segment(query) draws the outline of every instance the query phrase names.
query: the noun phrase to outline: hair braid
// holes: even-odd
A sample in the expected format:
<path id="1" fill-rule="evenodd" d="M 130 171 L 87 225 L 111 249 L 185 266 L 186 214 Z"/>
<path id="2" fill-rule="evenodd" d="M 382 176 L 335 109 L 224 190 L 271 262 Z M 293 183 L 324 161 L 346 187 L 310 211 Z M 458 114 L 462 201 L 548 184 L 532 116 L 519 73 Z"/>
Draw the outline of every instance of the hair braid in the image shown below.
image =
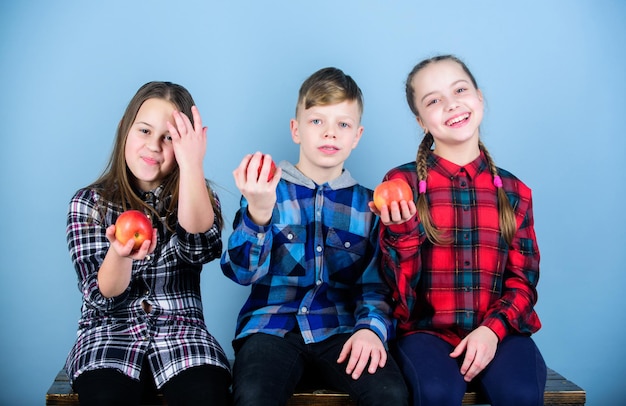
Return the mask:
<path id="1" fill-rule="evenodd" d="M 516 229 L 515 213 L 508 199 L 505 189 L 501 186 L 497 186 L 497 196 L 499 219 L 499 223 L 502 235 L 509 246 L 512 242 Z M 491 156 L 483 143 L 479 139 L 479 147 L 486 159 L 493 177 L 499 176 L 497 168 Z"/>
<path id="2" fill-rule="evenodd" d="M 429 209 L 428 202 L 425 192 L 420 194 L 418 191 L 417 206 L 418 214 L 426 233 L 427 237 L 432 243 L 441 245 L 449 241 L 443 238 L 439 230 L 433 224 Z M 419 146 L 416 161 L 416 167 L 418 182 L 422 181 L 426 182 L 428 174 L 427 161 L 432 146 L 434 142 L 433 136 L 428 131 Z"/>

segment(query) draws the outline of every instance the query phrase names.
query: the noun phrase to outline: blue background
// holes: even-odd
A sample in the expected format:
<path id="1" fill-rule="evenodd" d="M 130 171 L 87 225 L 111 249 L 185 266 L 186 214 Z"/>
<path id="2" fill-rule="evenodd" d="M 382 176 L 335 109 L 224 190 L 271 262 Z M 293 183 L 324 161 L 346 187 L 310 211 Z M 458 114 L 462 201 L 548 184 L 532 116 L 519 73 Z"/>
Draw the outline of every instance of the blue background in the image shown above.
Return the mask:
<path id="1" fill-rule="evenodd" d="M 73 344 L 81 300 L 64 238 L 67 204 L 74 191 L 94 180 L 106 165 L 117 124 L 130 98 L 143 82 L 166 79 L 186 86 L 195 98 L 209 130 L 208 153 L 204 163 L 207 176 L 217 183 L 228 224 L 225 240 L 240 199 L 231 174 L 245 153 L 261 150 L 279 159 L 297 160 L 298 149 L 290 140 L 289 127 L 299 86 L 308 75 L 324 66 L 338 66 L 356 79 L 365 94 L 364 137 L 346 165 L 360 182 L 373 188 L 389 168 L 413 159 L 421 135 L 403 97 L 404 77 L 418 60 L 439 53 L 454 53 L 466 61 L 481 86 L 487 101 L 481 136 L 498 164 L 520 177 L 533 189 L 537 235 L 542 255 L 538 310 L 544 327 L 534 336 L 549 365 L 588 391 L 588 405 L 624 404 L 626 367 L 625 267 L 626 237 L 624 216 L 626 147 L 624 121 L 626 106 L 626 2 L 616 0 L 503 2 L 499 1 L 228 1 L 4 1 L 0 7 L 0 116 L 2 146 L 0 150 L 1 198 L 0 333 L 0 404 L 44 404 L 45 393 Z M 248 290 L 223 277 L 217 260 L 204 268 L 202 289 L 208 326 L 232 357 L 231 341 L 237 314 Z"/>

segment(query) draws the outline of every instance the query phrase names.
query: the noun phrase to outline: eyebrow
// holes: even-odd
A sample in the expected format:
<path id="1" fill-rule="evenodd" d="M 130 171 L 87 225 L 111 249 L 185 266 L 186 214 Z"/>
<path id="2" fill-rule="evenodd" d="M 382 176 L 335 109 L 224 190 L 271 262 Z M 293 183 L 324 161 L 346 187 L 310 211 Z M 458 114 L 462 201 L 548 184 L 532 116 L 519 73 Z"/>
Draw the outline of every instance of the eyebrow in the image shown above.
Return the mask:
<path id="1" fill-rule="evenodd" d="M 450 87 L 453 88 L 457 86 L 458 84 L 462 82 L 466 84 L 469 84 L 469 81 L 465 79 L 459 79 L 452 83 Z M 439 92 L 437 91 L 433 91 L 424 95 L 420 101 L 422 102 L 429 96 L 433 94 Z"/>
<path id="2" fill-rule="evenodd" d="M 148 126 L 153 127 L 152 125 L 147 122 L 143 121 L 137 121 L 132 125 L 137 125 L 139 124 Z"/>

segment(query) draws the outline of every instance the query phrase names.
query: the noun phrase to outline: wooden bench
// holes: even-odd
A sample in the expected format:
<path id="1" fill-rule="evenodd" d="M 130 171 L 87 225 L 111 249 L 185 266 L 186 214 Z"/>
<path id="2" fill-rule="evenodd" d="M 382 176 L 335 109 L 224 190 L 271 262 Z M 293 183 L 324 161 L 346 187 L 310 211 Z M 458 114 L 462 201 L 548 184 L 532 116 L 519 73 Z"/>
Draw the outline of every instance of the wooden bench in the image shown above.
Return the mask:
<path id="1" fill-rule="evenodd" d="M 586 401 L 586 392 L 581 388 L 552 369 L 548 369 L 547 381 L 544 398 L 544 405 L 575 406 L 584 405 Z M 295 393 L 288 402 L 288 406 L 355 406 L 356 402 L 350 400 L 347 394 L 324 390 L 317 390 L 308 392 Z M 72 391 L 66 372 L 62 369 L 57 375 L 46 395 L 46 405 L 79 405 L 78 395 Z M 483 396 L 478 392 L 470 391 L 465 394 L 462 405 L 468 405 L 483 404 L 487 403 Z M 156 399 L 151 400 L 145 405 L 165 405 L 162 395 L 157 395 Z"/>

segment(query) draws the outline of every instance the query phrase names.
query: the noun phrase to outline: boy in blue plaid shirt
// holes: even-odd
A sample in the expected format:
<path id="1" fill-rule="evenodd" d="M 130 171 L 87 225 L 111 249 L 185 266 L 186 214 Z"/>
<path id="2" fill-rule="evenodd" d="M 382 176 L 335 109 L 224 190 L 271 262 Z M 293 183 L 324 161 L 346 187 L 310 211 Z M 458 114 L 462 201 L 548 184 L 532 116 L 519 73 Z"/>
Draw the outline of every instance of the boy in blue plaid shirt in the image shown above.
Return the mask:
<path id="1" fill-rule="evenodd" d="M 377 240 L 377 217 L 369 210 L 368 202 L 372 200 L 372 191 L 358 184 L 342 166 L 358 143 L 363 131 L 360 121 L 363 108 L 362 92 L 352 78 L 336 68 L 325 68 L 311 75 L 301 86 L 294 120 L 290 123 L 292 140 L 301 147 L 297 165 L 282 161 L 272 178 L 270 156 L 257 153 L 245 157 L 233 173 L 237 186 L 243 195 L 226 251 L 221 262 L 223 273 L 239 284 L 251 286 L 251 292 L 238 317 L 234 346 L 236 355 L 233 382 L 235 405 L 285 405 L 304 374 L 315 376 L 324 386 L 346 392 L 361 405 L 406 405 L 408 395 L 401 373 L 384 346 L 393 330 L 387 298 L 389 291 L 379 273 L 379 250 Z"/>

